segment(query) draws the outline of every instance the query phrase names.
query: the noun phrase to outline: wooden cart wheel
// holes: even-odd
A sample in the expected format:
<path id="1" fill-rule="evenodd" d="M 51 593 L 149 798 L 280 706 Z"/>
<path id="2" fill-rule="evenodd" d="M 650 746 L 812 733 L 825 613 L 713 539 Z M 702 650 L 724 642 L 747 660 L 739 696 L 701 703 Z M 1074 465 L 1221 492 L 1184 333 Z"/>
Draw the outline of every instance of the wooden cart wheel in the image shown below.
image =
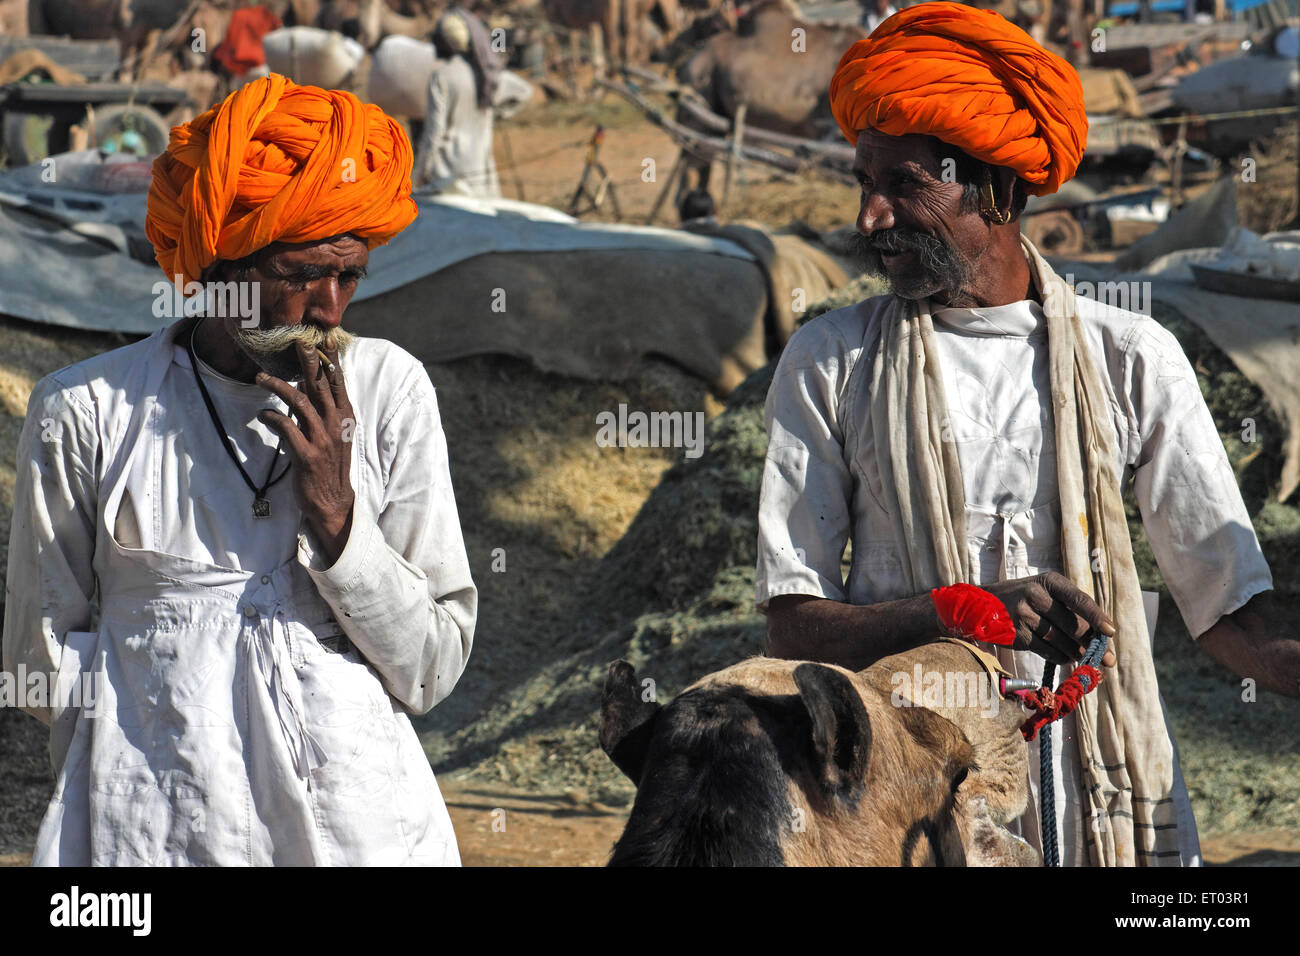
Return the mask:
<path id="1" fill-rule="evenodd" d="M 151 156 L 165 151 L 169 138 L 169 127 L 165 120 L 151 107 L 139 104 L 110 104 L 94 109 L 94 121 L 93 146 L 109 152 L 127 153 L 139 156 Z"/>
<path id="2" fill-rule="evenodd" d="M 1048 212 L 1024 218 L 1022 222 L 1022 232 L 1042 254 L 1055 256 L 1076 254 L 1084 251 L 1085 234 L 1082 227 L 1069 212 L 1064 210 Z"/>

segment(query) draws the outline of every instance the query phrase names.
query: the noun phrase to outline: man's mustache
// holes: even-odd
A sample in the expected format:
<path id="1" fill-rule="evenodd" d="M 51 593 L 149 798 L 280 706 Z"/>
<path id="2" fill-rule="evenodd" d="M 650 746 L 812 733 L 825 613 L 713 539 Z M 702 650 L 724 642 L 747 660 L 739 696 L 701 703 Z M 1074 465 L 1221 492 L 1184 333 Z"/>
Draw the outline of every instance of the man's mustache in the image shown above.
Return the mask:
<path id="1" fill-rule="evenodd" d="M 288 326 L 279 326 L 266 329 L 240 329 L 235 332 L 238 341 L 252 354 L 266 356 L 276 355 L 301 343 L 311 349 L 323 348 L 328 351 L 336 349 L 341 354 L 352 344 L 354 336 L 339 327 L 325 329 L 308 323 Z"/>
<path id="2" fill-rule="evenodd" d="M 966 287 L 970 278 L 969 268 L 955 248 L 942 236 L 900 226 L 866 235 L 858 233 L 850 240 L 852 252 L 869 274 L 886 275 L 880 256 L 912 252 L 916 254 L 914 267 L 908 271 L 908 275 L 891 277 L 891 289 L 905 298 L 916 298 L 944 290 L 954 295 Z"/>
<path id="3" fill-rule="evenodd" d="M 891 229 L 874 233 L 868 237 L 856 232 L 851 241 L 854 252 L 863 258 L 870 258 L 873 253 L 877 258 L 881 255 L 894 255 L 911 251 L 919 253 L 923 261 L 947 259 L 952 253 L 951 247 L 941 238 L 932 234 L 903 227 L 896 227 Z"/>

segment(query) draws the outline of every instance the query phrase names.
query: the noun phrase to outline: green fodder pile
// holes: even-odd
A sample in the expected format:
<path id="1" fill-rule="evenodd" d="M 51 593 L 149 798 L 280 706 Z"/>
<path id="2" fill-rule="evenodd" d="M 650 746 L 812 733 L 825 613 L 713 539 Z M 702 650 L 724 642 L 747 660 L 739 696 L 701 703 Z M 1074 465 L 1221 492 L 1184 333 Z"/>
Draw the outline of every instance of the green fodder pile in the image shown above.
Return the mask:
<path id="1" fill-rule="evenodd" d="M 1129 522 L 1138 570 L 1144 589 L 1161 591 L 1154 655 L 1161 693 L 1170 715 L 1188 788 L 1202 830 L 1220 832 L 1275 828 L 1300 828 L 1300 738 L 1295 729 L 1300 719 L 1300 702 L 1267 693 L 1252 694 L 1239 676 L 1222 667 L 1197 648 L 1166 589 L 1133 501 L 1129 500 Z M 1292 613 L 1300 606 L 1300 507 L 1273 501 L 1283 460 L 1280 441 L 1243 442 L 1242 419 L 1255 418 L 1258 435 L 1284 435 L 1283 425 L 1255 387 L 1194 323 L 1156 301 L 1153 316 L 1175 334 L 1190 360 L 1229 457 L 1273 577 L 1277 606 Z"/>
<path id="2" fill-rule="evenodd" d="M 620 542 L 578 586 L 580 598 L 559 642 L 537 672 L 468 725 L 446 729 L 430 751 L 438 767 L 478 779 L 546 789 L 580 788 L 608 803 L 627 803 L 634 789 L 599 750 L 598 703 L 609 661 L 629 659 L 641 679 L 653 679 L 657 698 L 665 702 L 701 676 L 762 650 L 765 624 L 753 605 L 757 505 L 766 440 L 762 410 L 773 367 L 754 373 L 730 398 L 726 411 L 711 423 L 703 458 L 678 461 L 664 476 Z M 1201 828 L 1207 832 L 1300 826 L 1300 750 L 1294 729 L 1300 719 L 1300 703 L 1265 693 L 1252 702 L 1243 701 L 1241 680 L 1196 649 L 1163 585 L 1134 509 L 1131 524 L 1143 587 L 1163 591 L 1156 645 L 1157 670 Z M 1300 508 L 1263 502 L 1279 476 L 1279 450 L 1248 447 L 1239 440 L 1242 416 L 1257 415 L 1261 434 L 1281 434 L 1260 394 L 1197 327 L 1157 303 L 1155 318 L 1173 330 L 1188 353 L 1244 489 L 1281 598 L 1294 608 L 1300 587 Z M 837 297 L 837 306 L 877 291 L 866 285 Z"/>
<path id="3" fill-rule="evenodd" d="M 469 666 L 453 694 L 428 717 L 416 720 L 432 752 L 441 727 L 473 725 L 482 711 L 534 675 L 541 663 L 551 660 L 576 610 L 575 584 L 594 572 L 603 556 L 619 541 L 675 456 L 672 448 L 600 447 L 596 442 L 598 414 L 626 404 L 630 410 L 699 412 L 712 417 L 721 407 L 703 382 L 666 360 L 646 359 L 635 377 L 622 382 L 588 382 L 540 372 L 524 360 L 485 355 L 426 367 L 437 389 L 462 530 L 479 599 L 479 612 Z"/>
<path id="4" fill-rule="evenodd" d="M 792 177 L 784 175 L 765 176 L 756 173 L 754 167 L 742 168 L 741 176 L 746 177 L 744 184 L 734 182 L 725 204 L 721 204 L 721 191 L 718 185 L 713 186 L 715 197 L 721 205 L 720 215 L 727 220 L 754 220 L 767 223 L 786 223 L 797 221 L 817 231 L 830 231 L 856 220 L 858 210 L 859 188 L 813 169 Z"/>

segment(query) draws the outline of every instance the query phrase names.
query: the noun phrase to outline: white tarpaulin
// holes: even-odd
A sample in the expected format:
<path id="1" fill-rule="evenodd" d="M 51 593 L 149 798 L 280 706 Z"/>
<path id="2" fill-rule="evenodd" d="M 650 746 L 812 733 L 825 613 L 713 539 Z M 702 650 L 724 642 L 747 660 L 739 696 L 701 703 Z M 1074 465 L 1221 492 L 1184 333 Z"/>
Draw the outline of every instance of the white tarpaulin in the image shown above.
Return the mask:
<path id="1" fill-rule="evenodd" d="M 421 212 L 416 221 L 387 245 L 372 251 L 367 279 L 358 288 L 354 301 L 364 300 L 415 281 L 465 259 L 488 252 L 552 252 L 582 249 L 637 249 L 722 255 L 752 261 L 756 258 L 736 243 L 676 230 L 642 226 L 584 223 L 548 207 L 505 199 L 482 199 L 444 195 L 435 197 L 416 196 Z"/>

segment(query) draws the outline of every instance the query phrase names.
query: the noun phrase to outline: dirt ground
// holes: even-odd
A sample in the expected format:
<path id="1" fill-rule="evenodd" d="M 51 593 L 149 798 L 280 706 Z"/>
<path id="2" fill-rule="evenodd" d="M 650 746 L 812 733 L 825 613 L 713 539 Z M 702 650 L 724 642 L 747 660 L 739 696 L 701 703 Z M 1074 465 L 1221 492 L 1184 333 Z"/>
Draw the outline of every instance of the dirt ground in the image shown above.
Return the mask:
<path id="1" fill-rule="evenodd" d="M 446 779 L 440 783 L 457 835 L 464 866 L 603 866 L 626 821 L 626 811 L 602 805 L 580 791 L 553 793 L 494 788 L 471 782 Z M 1286 831 L 1267 831 L 1258 833 L 1203 834 L 1201 840 L 1205 864 L 1219 866 L 1300 866 L 1300 834 Z M 25 866 L 30 858 L 26 853 L 0 854 L 0 866 Z"/>
<path id="2" fill-rule="evenodd" d="M 666 133 L 646 120 L 635 107 L 610 93 L 586 103 L 553 102 L 526 111 L 496 127 L 495 153 L 503 195 L 567 210 L 582 175 L 590 139 L 598 124 L 606 130 L 597 157 L 607 171 L 623 222 L 643 224 L 669 178 L 678 150 Z M 793 177 L 759 166 L 741 166 L 723 204 L 723 166 L 716 164 L 710 190 L 724 219 L 755 219 L 777 228 L 797 220 L 823 232 L 852 222 L 857 212 L 858 195 L 855 187 L 818 176 Z M 670 195 L 654 220 L 655 225 L 675 227 L 679 222 Z M 613 204 L 606 201 L 600 208 L 582 213 L 583 220 L 615 221 Z"/>

